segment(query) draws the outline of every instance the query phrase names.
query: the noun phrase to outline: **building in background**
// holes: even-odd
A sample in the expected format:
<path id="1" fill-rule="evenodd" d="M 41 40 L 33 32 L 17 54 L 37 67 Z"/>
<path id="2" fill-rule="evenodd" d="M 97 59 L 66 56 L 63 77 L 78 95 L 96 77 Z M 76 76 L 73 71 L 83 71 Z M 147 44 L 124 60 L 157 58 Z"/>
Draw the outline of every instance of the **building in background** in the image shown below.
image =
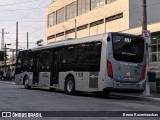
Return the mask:
<path id="1" fill-rule="evenodd" d="M 54 1 L 46 7 L 46 43 L 48 43 L 68 38 L 77 38 L 94 35 L 103 33 L 108 32 L 124 32 L 139 35 L 142 33 L 142 1 L 140 0 L 58 0 Z M 148 28 L 151 32 L 151 43 L 149 59 L 150 65 L 150 69 L 155 70 L 159 70 L 160 68 L 160 17 L 159 13 L 160 9 L 160 0 L 147 0 L 148 24 Z"/>

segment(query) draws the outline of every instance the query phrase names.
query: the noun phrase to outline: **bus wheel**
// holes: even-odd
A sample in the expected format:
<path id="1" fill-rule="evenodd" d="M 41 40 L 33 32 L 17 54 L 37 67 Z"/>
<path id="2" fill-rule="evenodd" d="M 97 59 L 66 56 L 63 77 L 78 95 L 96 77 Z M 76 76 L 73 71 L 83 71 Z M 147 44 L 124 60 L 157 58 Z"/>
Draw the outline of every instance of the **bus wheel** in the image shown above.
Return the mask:
<path id="1" fill-rule="evenodd" d="M 24 87 L 27 89 L 31 88 L 31 86 L 29 86 L 29 80 L 28 76 L 25 76 L 24 81 Z"/>
<path id="2" fill-rule="evenodd" d="M 65 90 L 67 94 L 71 95 L 75 94 L 75 81 L 73 77 L 74 76 L 70 76 L 66 79 L 65 86 Z"/>

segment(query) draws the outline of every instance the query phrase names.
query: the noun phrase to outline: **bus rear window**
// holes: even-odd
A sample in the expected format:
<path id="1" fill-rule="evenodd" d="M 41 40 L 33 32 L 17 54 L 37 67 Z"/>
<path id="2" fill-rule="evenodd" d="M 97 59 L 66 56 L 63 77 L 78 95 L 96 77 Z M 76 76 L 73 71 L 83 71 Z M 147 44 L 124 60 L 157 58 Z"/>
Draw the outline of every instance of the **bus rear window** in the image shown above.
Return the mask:
<path id="1" fill-rule="evenodd" d="M 119 61 L 132 62 L 139 63 L 143 61 L 144 53 L 144 39 L 140 37 L 136 36 L 123 35 L 119 34 L 113 34 L 113 55 L 114 59 L 118 60 Z"/>

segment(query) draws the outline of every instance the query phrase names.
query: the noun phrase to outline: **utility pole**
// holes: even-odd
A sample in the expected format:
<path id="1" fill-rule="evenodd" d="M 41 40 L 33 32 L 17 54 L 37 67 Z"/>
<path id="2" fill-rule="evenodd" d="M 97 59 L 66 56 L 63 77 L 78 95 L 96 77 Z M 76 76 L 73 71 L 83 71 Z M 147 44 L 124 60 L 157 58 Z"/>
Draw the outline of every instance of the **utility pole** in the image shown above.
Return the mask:
<path id="1" fill-rule="evenodd" d="M 146 0 L 142 0 L 142 30 L 147 30 L 147 8 L 146 5 L 147 7 Z"/>
<path id="2" fill-rule="evenodd" d="M 104 21 L 105 29 L 105 34 L 106 32 L 106 19 L 104 17 Z"/>
<path id="3" fill-rule="evenodd" d="M 2 34 L 1 47 L 2 52 L 4 49 L 4 36 L 5 34 L 9 34 L 9 32 L 4 32 L 4 28 L 2 28 Z"/>
<path id="4" fill-rule="evenodd" d="M 12 49 L 12 64 L 13 64 L 15 60 L 14 57 L 15 59 L 14 51 L 15 53 L 15 49 Z"/>
<path id="5" fill-rule="evenodd" d="M 18 50 L 18 22 L 16 22 L 16 56 L 17 58 Z"/>
<path id="6" fill-rule="evenodd" d="M 145 74 L 146 81 L 145 90 L 143 94 L 145 95 L 143 96 L 149 96 L 150 94 L 150 90 L 149 79 L 148 74 L 149 60 L 149 55 L 148 46 L 148 42 L 146 46 L 147 48 L 147 53 L 146 60 L 147 58 L 146 72 L 146 76 Z M 147 30 L 147 5 L 146 0 L 142 0 L 142 31 Z"/>
<path id="7" fill-rule="evenodd" d="M 2 37 L 1 46 L 1 50 L 5 49 L 4 48 L 4 28 L 2 28 Z"/>
<path id="8" fill-rule="evenodd" d="M 76 26 L 77 22 L 75 18 L 75 38 L 77 38 L 77 24 Z"/>
<path id="9" fill-rule="evenodd" d="M 29 46 L 28 34 L 28 31 L 27 33 L 27 50 Z"/>
<path id="10" fill-rule="evenodd" d="M 6 65 L 6 44 L 5 42 L 4 53 L 4 65 Z"/>

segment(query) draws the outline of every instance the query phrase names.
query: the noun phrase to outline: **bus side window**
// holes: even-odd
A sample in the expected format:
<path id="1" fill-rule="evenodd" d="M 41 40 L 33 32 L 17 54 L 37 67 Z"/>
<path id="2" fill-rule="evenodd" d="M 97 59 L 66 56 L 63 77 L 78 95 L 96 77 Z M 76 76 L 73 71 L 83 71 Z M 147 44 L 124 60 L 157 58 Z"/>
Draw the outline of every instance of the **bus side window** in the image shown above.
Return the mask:
<path id="1" fill-rule="evenodd" d="M 97 43 L 93 42 L 95 43 L 90 43 L 90 45 L 88 51 L 88 59 L 90 64 L 100 64 L 101 51 L 101 47 L 102 43 L 100 42 L 95 42 Z"/>
<path id="2" fill-rule="evenodd" d="M 22 72 L 23 68 L 23 53 L 19 53 L 18 55 L 16 67 L 16 71 L 14 71 L 18 74 Z"/>
<path id="3" fill-rule="evenodd" d="M 21 68 L 22 66 L 22 62 L 21 58 L 18 58 L 17 63 L 17 68 Z"/>
<path id="4" fill-rule="evenodd" d="M 41 53 L 39 57 L 40 59 L 39 60 L 39 64 L 40 70 L 49 70 L 51 67 L 50 68 L 51 64 L 51 60 L 50 62 L 51 58 L 50 60 L 51 54 L 49 50 L 45 51 L 41 52 Z"/>
<path id="5" fill-rule="evenodd" d="M 77 52 L 76 59 L 77 63 L 88 63 L 87 54 L 87 50 L 89 46 L 89 44 L 81 44 L 77 46 Z"/>
<path id="6" fill-rule="evenodd" d="M 28 71 L 29 69 L 29 54 L 31 53 L 27 52 L 23 54 L 22 65 L 22 70 L 24 71 Z"/>
<path id="7" fill-rule="evenodd" d="M 28 62 L 29 67 L 29 71 L 30 69 L 32 72 L 33 68 L 34 62 L 33 58 L 34 60 L 33 55 L 31 52 L 28 56 L 29 61 L 28 59 L 29 64 Z"/>
<path id="8" fill-rule="evenodd" d="M 74 62 L 74 59 L 75 47 L 71 46 L 66 46 L 68 47 L 65 47 L 61 49 L 60 62 L 62 64 L 70 64 Z"/>

